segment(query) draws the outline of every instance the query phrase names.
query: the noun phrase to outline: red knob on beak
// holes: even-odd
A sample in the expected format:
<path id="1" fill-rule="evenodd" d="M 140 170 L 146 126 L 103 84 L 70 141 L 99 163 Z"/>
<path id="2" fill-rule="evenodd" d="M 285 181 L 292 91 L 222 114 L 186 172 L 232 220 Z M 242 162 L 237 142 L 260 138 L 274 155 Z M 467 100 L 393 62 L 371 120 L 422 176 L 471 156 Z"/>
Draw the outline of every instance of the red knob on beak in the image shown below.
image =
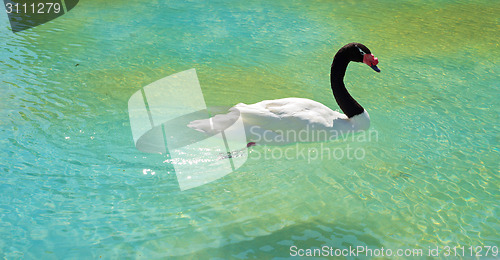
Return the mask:
<path id="1" fill-rule="evenodd" d="M 374 55 L 372 54 L 364 54 L 363 61 L 363 63 L 367 64 L 369 66 L 374 70 L 377 72 L 380 72 L 380 70 L 376 65 L 379 63 L 378 58 L 374 57 Z"/>

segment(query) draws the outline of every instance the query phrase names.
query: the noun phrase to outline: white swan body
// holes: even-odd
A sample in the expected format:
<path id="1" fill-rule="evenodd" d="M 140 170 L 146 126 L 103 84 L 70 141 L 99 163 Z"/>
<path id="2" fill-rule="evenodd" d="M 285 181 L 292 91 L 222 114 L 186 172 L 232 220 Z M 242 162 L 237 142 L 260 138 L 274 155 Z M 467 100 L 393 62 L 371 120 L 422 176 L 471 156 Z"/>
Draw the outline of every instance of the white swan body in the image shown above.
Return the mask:
<path id="1" fill-rule="evenodd" d="M 340 131 L 344 132 L 366 130 L 369 128 L 370 121 L 368 113 L 365 110 L 362 114 L 349 118 L 345 115 L 333 110 L 318 102 L 309 99 L 301 98 L 284 98 L 275 100 L 266 100 L 253 104 L 249 105 L 242 103 L 238 104 L 234 108 L 238 109 L 242 115 L 244 122 L 253 125 L 257 125 L 269 130 L 286 130 L 291 129 L 299 131 L 308 127 L 317 127 L 317 129 Z"/>
<path id="2" fill-rule="evenodd" d="M 217 115 L 211 118 L 192 121 L 188 126 L 193 129 L 209 134 L 215 134 L 225 129 L 241 115 L 244 124 L 248 142 L 254 142 L 258 144 L 269 144 L 274 145 L 285 144 L 293 142 L 312 142 L 332 140 L 345 134 L 360 131 L 367 130 L 370 125 L 370 118 L 366 111 L 349 119 L 346 115 L 333 110 L 318 102 L 309 99 L 301 98 L 284 98 L 275 100 L 266 100 L 250 105 L 240 103 L 230 109 L 228 114 Z"/>

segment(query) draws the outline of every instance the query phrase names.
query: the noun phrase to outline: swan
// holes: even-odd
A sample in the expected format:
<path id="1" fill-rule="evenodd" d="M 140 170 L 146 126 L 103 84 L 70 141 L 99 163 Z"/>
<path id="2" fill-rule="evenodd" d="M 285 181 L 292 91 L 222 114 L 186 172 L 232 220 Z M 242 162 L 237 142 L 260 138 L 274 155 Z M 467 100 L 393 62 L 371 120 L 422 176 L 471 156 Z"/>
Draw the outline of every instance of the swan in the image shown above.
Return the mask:
<path id="1" fill-rule="evenodd" d="M 192 121 L 187 126 L 193 129 L 208 134 L 214 134 L 228 128 L 240 115 L 244 124 L 248 143 L 247 147 L 257 144 L 275 145 L 299 142 L 313 142 L 331 140 L 350 132 L 355 132 L 368 130 L 370 123 L 370 118 L 368 113 L 348 92 L 344 84 L 343 79 L 349 62 L 363 62 L 377 72 L 381 72 L 377 66 L 378 60 L 364 44 L 354 42 L 344 46 L 335 54 L 331 68 L 330 80 L 334 97 L 343 114 L 333 110 L 326 106 L 313 100 L 302 98 L 286 98 L 274 100 L 266 100 L 253 104 L 240 103 L 229 109 L 229 113 L 217 115 L 211 118 Z"/>

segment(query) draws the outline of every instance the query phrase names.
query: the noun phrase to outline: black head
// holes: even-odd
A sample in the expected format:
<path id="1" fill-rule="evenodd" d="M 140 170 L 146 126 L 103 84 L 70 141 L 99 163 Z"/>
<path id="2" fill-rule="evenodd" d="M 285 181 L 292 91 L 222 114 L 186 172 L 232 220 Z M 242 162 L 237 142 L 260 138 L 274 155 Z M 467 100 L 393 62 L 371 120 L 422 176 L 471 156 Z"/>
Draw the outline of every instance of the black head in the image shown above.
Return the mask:
<path id="1" fill-rule="evenodd" d="M 364 45 L 360 43 L 353 42 L 353 43 L 346 44 L 346 45 L 342 47 L 351 61 L 358 62 L 362 62 L 364 57 L 364 54 L 371 54 L 371 51 Z"/>
<path id="2" fill-rule="evenodd" d="M 343 47 L 342 48 L 347 55 L 349 59 L 349 60 L 357 62 L 362 62 L 366 64 L 371 67 L 371 68 L 377 72 L 381 72 L 380 71 L 376 65 L 378 64 L 378 58 L 376 58 L 366 46 L 360 43 L 353 42 L 348 44 Z"/>

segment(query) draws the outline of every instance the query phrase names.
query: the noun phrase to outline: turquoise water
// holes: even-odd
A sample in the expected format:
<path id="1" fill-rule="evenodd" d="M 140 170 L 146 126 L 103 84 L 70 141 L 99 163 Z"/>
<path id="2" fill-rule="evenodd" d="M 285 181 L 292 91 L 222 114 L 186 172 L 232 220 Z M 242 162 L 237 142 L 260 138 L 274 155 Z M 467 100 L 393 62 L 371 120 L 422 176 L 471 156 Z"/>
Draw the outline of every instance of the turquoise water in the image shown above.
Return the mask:
<path id="1" fill-rule="evenodd" d="M 366 2 L 362 1 L 239 1 L 229 4 L 222 1 L 197 1 L 164 3 L 160 1 L 81 1 L 71 12 L 46 24 L 16 34 L 12 33 L 5 13 L 0 12 L 0 99 L 0 254 L 1 258 L 181 258 L 186 259 L 227 258 L 231 259 L 289 257 L 291 245 L 303 248 L 366 246 L 371 248 L 422 249 L 450 246 L 500 246 L 499 193 L 499 55 L 498 37 L 500 6 L 498 1 L 404 1 L 396 5 L 389 1 Z M 258 158 L 253 155 L 276 151 L 271 147 L 254 146 L 245 164 L 235 172 L 207 185 L 180 192 L 173 167 L 162 155 L 141 153 L 134 147 L 127 109 L 128 98 L 143 86 L 166 76 L 195 67 L 208 106 L 224 106 L 285 97 L 310 98 L 338 110 L 329 87 L 329 71 L 332 57 L 341 46 L 352 41 L 363 42 L 380 59 L 380 75 L 361 64 L 350 64 L 345 81 L 350 92 L 370 113 L 372 129 L 378 132 L 378 138 L 367 142 L 341 140 L 325 143 L 324 147 L 345 149 L 349 146 L 366 152 L 362 159 L 352 159 Z M 298 144 L 299 149 L 316 149 L 320 144 Z"/>

